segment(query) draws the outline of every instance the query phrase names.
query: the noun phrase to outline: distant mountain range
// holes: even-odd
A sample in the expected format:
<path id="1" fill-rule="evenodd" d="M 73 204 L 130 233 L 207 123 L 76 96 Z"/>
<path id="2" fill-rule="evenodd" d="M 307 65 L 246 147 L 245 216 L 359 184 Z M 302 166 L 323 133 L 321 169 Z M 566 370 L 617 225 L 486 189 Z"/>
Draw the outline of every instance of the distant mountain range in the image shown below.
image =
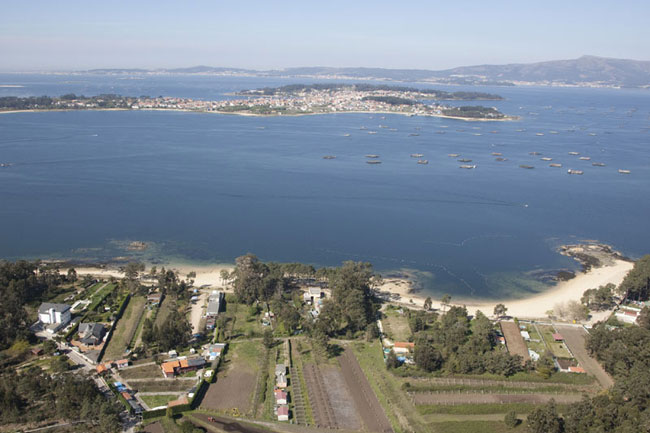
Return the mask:
<path id="1" fill-rule="evenodd" d="M 650 61 L 643 61 L 607 58 L 592 56 L 583 56 L 577 59 L 549 61 L 523 64 L 489 65 L 468 66 L 436 71 L 417 69 L 351 68 L 321 67 L 302 67 L 263 71 L 237 68 L 198 66 L 185 68 L 148 70 L 142 69 L 97 69 L 83 72 L 99 74 L 165 74 L 239 75 L 275 77 L 345 79 L 372 79 L 405 82 L 428 82 L 444 84 L 487 85 L 547 85 L 570 86 L 633 87 L 650 87 Z"/>

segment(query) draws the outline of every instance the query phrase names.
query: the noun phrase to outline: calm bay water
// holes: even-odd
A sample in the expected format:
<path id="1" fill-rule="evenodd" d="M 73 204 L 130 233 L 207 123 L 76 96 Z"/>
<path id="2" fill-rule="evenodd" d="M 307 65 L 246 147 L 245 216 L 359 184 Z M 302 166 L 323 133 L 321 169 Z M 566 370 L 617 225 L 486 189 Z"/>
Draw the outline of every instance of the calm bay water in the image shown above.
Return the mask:
<path id="1" fill-rule="evenodd" d="M 370 261 L 381 271 L 412 269 L 431 293 L 449 292 L 454 296 L 500 297 L 544 290 L 536 272 L 576 268 L 575 262 L 554 252 L 558 245 L 590 238 L 609 244 L 634 258 L 648 252 L 650 201 L 650 91 L 634 90 L 533 88 L 481 88 L 507 97 L 505 101 L 487 103 L 523 118 L 515 122 L 475 122 L 393 115 L 341 114 L 316 116 L 262 118 L 175 112 L 71 112 L 0 114 L 0 161 L 15 164 L 0 170 L 0 257 L 85 258 L 100 260 L 131 254 L 123 248 L 131 239 L 152 242 L 154 247 L 140 255 L 143 259 L 200 262 L 231 262 L 236 256 L 252 251 L 265 260 L 306 262 L 332 266 L 349 259 Z M 216 99 L 233 90 L 308 81 L 255 78 L 158 77 L 139 80 L 110 77 L 21 75 L 0 74 L 0 85 L 23 85 L 19 88 L 0 87 L 0 96 L 118 93 L 126 95 L 161 95 Z M 458 153 L 479 166 L 473 170 L 463 170 L 449 153 Z M 365 154 L 379 154 L 382 165 L 366 165 Z M 429 165 L 417 165 L 411 153 L 423 153 Z M 563 168 L 549 168 L 542 155 L 563 164 Z M 568 176 L 568 168 L 584 170 L 584 176 Z M 509 161 L 497 162 L 491 152 L 501 152 Z M 567 154 L 572 151 L 591 157 L 589 162 Z M 532 171 L 519 168 L 520 163 L 536 166 Z M 632 170 L 630 176 L 617 173 L 619 168 Z M 329 154 L 338 156 L 334 161 L 321 159 Z M 593 167 L 592 162 L 604 162 L 606 167 Z"/>

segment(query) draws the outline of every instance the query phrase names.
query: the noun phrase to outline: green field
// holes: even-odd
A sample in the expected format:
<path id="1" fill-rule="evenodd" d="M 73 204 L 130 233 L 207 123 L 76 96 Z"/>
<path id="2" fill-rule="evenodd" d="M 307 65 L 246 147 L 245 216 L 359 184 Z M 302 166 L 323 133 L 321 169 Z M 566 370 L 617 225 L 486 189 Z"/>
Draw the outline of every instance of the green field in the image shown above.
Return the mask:
<path id="1" fill-rule="evenodd" d="M 485 433 L 497 433 L 526 432 L 525 423 L 521 423 L 515 428 L 509 428 L 501 421 L 447 421 L 435 423 L 434 431 L 437 433 L 474 433 L 478 432 Z"/>
<path id="2" fill-rule="evenodd" d="M 417 405 L 417 411 L 422 415 L 442 414 L 465 415 L 504 414 L 512 410 L 521 414 L 526 414 L 531 412 L 540 405 L 528 403 L 490 403 L 488 404 L 469 404 L 447 405 Z M 558 404 L 556 406 L 559 412 L 565 411 L 570 406 Z M 430 417 L 426 417 L 428 420 Z"/>
<path id="3" fill-rule="evenodd" d="M 388 336 L 388 338 L 394 341 L 408 341 L 409 337 L 411 337 L 411 331 L 409 326 L 407 317 L 403 314 L 400 314 L 398 309 L 391 308 L 387 308 L 382 312 L 385 316 L 382 320 L 382 324 L 384 329 L 384 333 Z"/>
<path id="4" fill-rule="evenodd" d="M 161 368 L 157 365 L 153 364 L 139 367 L 135 367 L 126 369 L 120 371 L 120 376 L 127 380 L 130 379 L 160 378 L 164 377 L 162 376 Z"/>
<path id="5" fill-rule="evenodd" d="M 552 326 L 544 325 L 538 325 L 538 328 L 542 335 L 546 344 L 550 349 L 554 355 L 559 358 L 573 358 L 571 354 L 567 349 L 564 342 L 555 342 L 553 338 L 552 334 L 556 332 Z"/>
<path id="6" fill-rule="evenodd" d="M 232 339 L 243 338 L 253 338 L 262 336 L 263 330 L 259 316 L 251 317 L 248 306 L 244 304 L 240 304 L 233 302 L 228 302 L 226 306 L 226 310 L 223 314 L 227 319 L 226 329 Z"/>
<path id="7" fill-rule="evenodd" d="M 177 400 L 180 396 L 176 394 L 167 394 L 163 395 L 150 395 L 138 396 L 151 408 L 162 406 L 166 406 L 169 401 Z"/>
<path id="8" fill-rule="evenodd" d="M 165 296 L 161 304 L 159 305 L 154 324 L 159 327 L 163 324 L 168 316 L 169 316 L 176 305 L 175 300 L 169 296 Z"/>
<path id="9" fill-rule="evenodd" d="M 146 302 L 146 298 L 142 296 L 135 296 L 130 299 L 123 316 L 118 321 L 114 331 L 104 354 L 104 359 L 109 360 L 116 360 L 122 358 L 125 354 L 127 347 L 139 322 L 140 315 L 143 311 Z"/>

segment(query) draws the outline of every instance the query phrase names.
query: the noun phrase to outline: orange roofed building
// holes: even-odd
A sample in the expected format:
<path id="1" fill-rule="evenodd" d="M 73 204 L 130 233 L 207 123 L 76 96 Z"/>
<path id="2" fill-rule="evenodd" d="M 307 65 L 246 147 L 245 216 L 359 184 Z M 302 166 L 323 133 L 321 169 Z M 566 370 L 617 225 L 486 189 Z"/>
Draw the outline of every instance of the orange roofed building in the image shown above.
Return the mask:
<path id="1" fill-rule="evenodd" d="M 412 342 L 395 342 L 393 348 L 394 352 L 397 354 L 404 354 L 408 353 L 413 350 L 414 350 L 415 344 Z"/>

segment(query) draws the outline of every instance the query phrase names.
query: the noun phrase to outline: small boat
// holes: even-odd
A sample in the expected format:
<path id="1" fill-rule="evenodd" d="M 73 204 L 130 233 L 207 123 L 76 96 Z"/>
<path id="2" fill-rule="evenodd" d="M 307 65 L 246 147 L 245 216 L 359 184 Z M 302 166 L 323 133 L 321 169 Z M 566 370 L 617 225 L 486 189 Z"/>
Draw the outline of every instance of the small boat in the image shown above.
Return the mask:
<path id="1" fill-rule="evenodd" d="M 419 159 L 417 162 L 417 164 L 420 164 L 425 165 L 429 163 L 429 161 L 427 160 Z"/>
<path id="2" fill-rule="evenodd" d="M 622 169 L 618 169 L 618 172 L 622 174 L 630 174 L 631 172 L 630 170 Z"/>
<path id="3" fill-rule="evenodd" d="M 380 155 L 375 154 L 368 154 L 364 156 L 367 158 L 375 159 L 380 157 L 378 156 Z"/>
<path id="4" fill-rule="evenodd" d="M 383 162 L 376 160 L 370 160 L 366 161 L 367 164 L 371 164 L 373 165 L 380 164 Z"/>
<path id="5" fill-rule="evenodd" d="M 463 158 L 464 159 L 459 159 L 458 162 L 468 163 L 473 161 L 471 159 L 467 159 Z"/>
<path id="6" fill-rule="evenodd" d="M 568 152 L 569 156 L 570 155 L 576 156 L 579 155 L 579 152 L 571 151 L 573 152 Z"/>
<path id="7" fill-rule="evenodd" d="M 257 126 L 256 129 L 260 130 L 264 130 L 266 128 L 263 126 Z"/>
<path id="8" fill-rule="evenodd" d="M 491 155 L 494 156 L 502 156 L 502 153 L 498 152 L 492 152 Z"/>
<path id="9" fill-rule="evenodd" d="M 520 168 L 529 169 L 534 169 L 534 166 L 526 165 L 519 165 Z"/>
<path id="10" fill-rule="evenodd" d="M 7 168 L 13 165 L 10 163 L 0 163 L 0 168 Z"/>
<path id="11" fill-rule="evenodd" d="M 450 157 L 457 157 L 461 155 L 459 154 L 451 153 L 447 155 Z"/>
<path id="12" fill-rule="evenodd" d="M 459 168 L 466 169 L 472 169 L 476 168 L 476 165 L 460 165 Z"/>
<path id="13" fill-rule="evenodd" d="M 603 163 L 598 162 L 594 162 L 593 161 L 592 166 L 603 167 L 606 165 Z"/>
<path id="14" fill-rule="evenodd" d="M 584 156 L 579 158 L 581 160 L 585 160 L 587 161 L 591 159 L 592 158 Z"/>
<path id="15" fill-rule="evenodd" d="M 548 165 L 550 166 L 549 167 L 561 168 L 562 166 L 562 164 L 558 163 L 552 163 Z"/>
<path id="16" fill-rule="evenodd" d="M 336 156 L 334 155 L 327 155 L 323 156 L 323 159 L 329 160 L 334 159 L 336 159 Z"/>
<path id="17" fill-rule="evenodd" d="M 553 131 L 549 131 L 550 134 L 558 134 L 558 131 L 557 131 L 551 130 Z"/>
<path id="18" fill-rule="evenodd" d="M 418 136 L 421 134 L 415 133 L 410 133 L 409 136 Z"/>
<path id="19" fill-rule="evenodd" d="M 399 130 L 395 128 L 389 128 L 389 131 L 395 132 Z"/>
<path id="20" fill-rule="evenodd" d="M 346 137 L 350 137 L 352 135 L 349 133 L 347 133 L 342 136 Z"/>
<path id="21" fill-rule="evenodd" d="M 499 131 L 493 130 L 494 131 L 489 131 L 490 133 L 495 134 L 499 133 Z"/>
<path id="22" fill-rule="evenodd" d="M 541 155 L 541 153 L 534 151 L 533 152 L 529 152 L 530 155 L 536 156 Z"/>
<path id="23" fill-rule="evenodd" d="M 541 160 L 546 161 L 552 161 L 552 158 L 548 157 L 542 157 Z"/>
<path id="24" fill-rule="evenodd" d="M 598 134 L 594 133 L 589 133 L 588 135 L 592 136 L 596 136 Z"/>
<path id="25" fill-rule="evenodd" d="M 570 169 L 566 172 L 568 172 L 568 174 L 581 175 L 584 173 L 582 170 L 578 170 Z"/>
<path id="26" fill-rule="evenodd" d="M 497 157 L 496 159 L 495 157 L 495 160 L 500 162 L 507 161 L 509 160 L 506 158 L 501 157 Z"/>
<path id="27" fill-rule="evenodd" d="M 367 133 L 372 135 L 373 134 L 377 134 L 377 132 L 375 131 L 367 131 L 369 132 Z"/>
<path id="28" fill-rule="evenodd" d="M 524 132 L 527 130 L 525 129 L 517 129 L 516 132 Z"/>
<path id="29" fill-rule="evenodd" d="M 365 130 L 368 128 L 364 126 L 362 126 L 361 125 L 360 130 Z"/>
<path id="30" fill-rule="evenodd" d="M 473 133 L 474 136 L 482 136 L 482 133 Z"/>
<path id="31" fill-rule="evenodd" d="M 463 132 L 466 130 L 462 129 L 456 129 L 456 132 Z"/>
<path id="32" fill-rule="evenodd" d="M 417 153 L 413 153 L 415 154 L 410 154 L 410 157 L 415 158 L 420 158 L 424 156 L 423 154 Z"/>
<path id="33" fill-rule="evenodd" d="M 536 136 L 544 136 L 544 133 L 536 133 Z"/>
<path id="34" fill-rule="evenodd" d="M 379 125 L 379 128 L 388 128 L 388 126 L 384 125 Z"/>

